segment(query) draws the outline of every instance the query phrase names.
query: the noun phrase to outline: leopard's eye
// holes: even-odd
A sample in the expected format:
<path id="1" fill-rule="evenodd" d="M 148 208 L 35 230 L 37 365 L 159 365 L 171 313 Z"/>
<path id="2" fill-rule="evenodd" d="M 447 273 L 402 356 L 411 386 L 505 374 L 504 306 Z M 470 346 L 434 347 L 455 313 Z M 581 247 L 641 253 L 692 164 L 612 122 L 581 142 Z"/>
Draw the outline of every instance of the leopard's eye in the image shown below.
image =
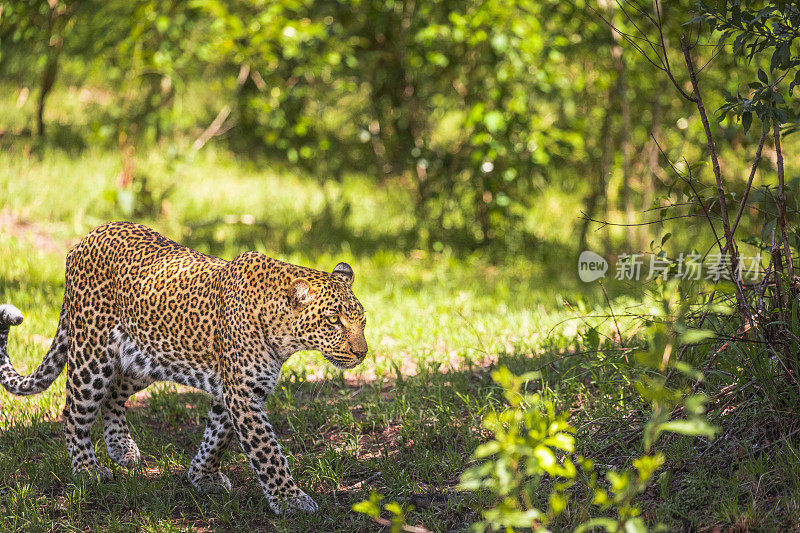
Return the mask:
<path id="1" fill-rule="evenodd" d="M 334 325 L 339 323 L 341 321 L 340 320 L 339 316 L 333 315 L 327 317 L 329 323 L 334 324 Z"/>

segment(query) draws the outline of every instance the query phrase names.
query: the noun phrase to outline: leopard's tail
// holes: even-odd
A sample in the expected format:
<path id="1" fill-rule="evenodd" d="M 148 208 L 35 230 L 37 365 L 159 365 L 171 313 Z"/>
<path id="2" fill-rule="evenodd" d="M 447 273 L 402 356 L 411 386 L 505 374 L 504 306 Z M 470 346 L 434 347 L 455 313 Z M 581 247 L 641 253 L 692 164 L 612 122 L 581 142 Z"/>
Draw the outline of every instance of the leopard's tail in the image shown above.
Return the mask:
<path id="1" fill-rule="evenodd" d="M 9 304 L 0 305 L 0 384 L 12 394 L 25 396 L 40 393 L 50 386 L 60 374 L 66 364 L 68 349 L 67 321 L 66 304 L 62 309 L 56 334 L 49 349 L 42 362 L 34 373 L 26 376 L 21 375 L 16 371 L 11 363 L 7 350 L 7 341 L 11 326 L 19 325 L 23 320 L 23 315 L 17 308 Z"/>

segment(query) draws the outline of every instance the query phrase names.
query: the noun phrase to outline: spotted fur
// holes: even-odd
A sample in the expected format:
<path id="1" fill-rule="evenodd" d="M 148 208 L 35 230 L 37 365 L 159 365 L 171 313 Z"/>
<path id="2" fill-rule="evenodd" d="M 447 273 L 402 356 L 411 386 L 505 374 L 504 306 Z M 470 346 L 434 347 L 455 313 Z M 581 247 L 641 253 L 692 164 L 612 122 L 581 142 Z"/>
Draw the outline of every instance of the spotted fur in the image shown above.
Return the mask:
<path id="1" fill-rule="evenodd" d="M 109 470 L 98 465 L 89 432 L 99 411 L 104 425 L 104 437 L 110 458 L 126 468 L 139 463 L 142 457 L 125 421 L 125 400 L 154 381 L 167 380 L 201 389 L 213 397 L 202 444 L 187 473 L 193 485 L 200 489 L 230 489 L 230 481 L 220 470 L 221 456 L 235 434 L 275 513 L 291 510 L 315 511 L 318 505 L 295 484 L 262 404 L 274 388 L 282 365 L 296 350 L 318 350 L 335 366 L 348 369 L 362 361 L 367 352 L 364 309 L 351 290 L 354 276 L 349 264 L 339 263 L 331 274 L 288 264 L 254 252 L 243 253 L 230 262 L 188 249 L 143 226 L 122 221 L 97 227 L 68 252 L 66 264 L 66 289 L 56 335 L 39 368 L 28 376 L 20 376 L 11 365 L 6 346 L 10 327 L 22 323 L 22 314 L 12 305 L 0 305 L 0 382 L 11 394 L 28 395 L 44 391 L 67 365 L 66 403 L 64 414 L 66 440 L 74 474 L 87 473 L 102 478 L 112 477 Z"/>

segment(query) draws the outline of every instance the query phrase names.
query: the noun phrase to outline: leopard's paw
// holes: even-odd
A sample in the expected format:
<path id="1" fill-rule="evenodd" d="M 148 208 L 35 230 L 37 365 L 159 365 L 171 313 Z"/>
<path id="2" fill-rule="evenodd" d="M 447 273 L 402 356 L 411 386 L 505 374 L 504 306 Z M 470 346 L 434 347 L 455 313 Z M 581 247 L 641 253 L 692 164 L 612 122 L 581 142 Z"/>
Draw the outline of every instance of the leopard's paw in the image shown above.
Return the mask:
<path id="1" fill-rule="evenodd" d="M 108 455 L 114 462 L 125 468 L 132 468 L 141 463 L 141 454 L 139 449 L 135 442 L 130 438 L 124 445 L 115 445 L 117 446 L 108 445 Z"/>
<path id="2" fill-rule="evenodd" d="M 230 492 L 232 486 L 229 478 L 220 472 L 217 472 L 213 474 L 206 474 L 200 475 L 194 470 L 191 467 L 188 474 L 188 477 L 193 486 L 200 492 L 205 493 L 221 492 L 223 491 Z"/>
<path id="3" fill-rule="evenodd" d="M 113 479 L 113 474 L 108 468 L 98 465 L 90 465 L 88 466 L 84 466 L 78 469 L 73 469 L 73 475 L 76 477 L 85 476 L 94 481 L 104 481 Z"/>
<path id="4" fill-rule="evenodd" d="M 271 509 L 277 514 L 302 512 L 309 513 L 315 513 L 318 509 L 317 503 L 308 495 L 301 490 L 299 494 L 286 500 L 276 500 L 273 498 L 269 498 Z"/>

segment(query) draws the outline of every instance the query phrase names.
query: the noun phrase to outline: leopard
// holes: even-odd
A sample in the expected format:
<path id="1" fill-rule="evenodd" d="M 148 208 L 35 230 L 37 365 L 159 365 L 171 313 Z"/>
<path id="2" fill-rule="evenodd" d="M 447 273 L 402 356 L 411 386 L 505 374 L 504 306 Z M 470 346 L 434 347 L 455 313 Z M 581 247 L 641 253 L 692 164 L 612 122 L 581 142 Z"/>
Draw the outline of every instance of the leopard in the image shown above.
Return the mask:
<path id="1" fill-rule="evenodd" d="M 65 289 L 56 332 L 44 359 L 32 374 L 22 376 L 12 365 L 7 347 L 10 328 L 23 322 L 23 314 L 11 304 L 0 305 L 0 384 L 11 394 L 24 396 L 42 393 L 66 369 L 65 406 L 62 414 L 66 444 L 74 476 L 88 475 L 102 481 L 114 478 L 111 471 L 98 463 L 90 431 L 97 417 L 101 418 L 108 457 L 123 468 L 132 468 L 142 463 L 142 455 L 126 423 L 126 404 L 131 396 L 158 381 L 172 382 L 206 392 L 211 399 L 202 441 L 186 473 L 192 485 L 200 491 L 232 490 L 230 480 L 221 470 L 222 455 L 235 436 L 275 514 L 318 511 L 318 504 L 296 484 L 264 405 L 279 379 L 282 365 L 300 350 L 318 351 L 336 368 L 350 369 L 363 361 L 368 352 L 365 309 L 353 293 L 354 273 L 351 265 L 340 261 L 330 273 L 287 263 L 250 250 L 229 260 L 207 255 L 179 244 L 143 225 L 125 221 L 107 223 L 92 230 L 66 253 Z"/>

